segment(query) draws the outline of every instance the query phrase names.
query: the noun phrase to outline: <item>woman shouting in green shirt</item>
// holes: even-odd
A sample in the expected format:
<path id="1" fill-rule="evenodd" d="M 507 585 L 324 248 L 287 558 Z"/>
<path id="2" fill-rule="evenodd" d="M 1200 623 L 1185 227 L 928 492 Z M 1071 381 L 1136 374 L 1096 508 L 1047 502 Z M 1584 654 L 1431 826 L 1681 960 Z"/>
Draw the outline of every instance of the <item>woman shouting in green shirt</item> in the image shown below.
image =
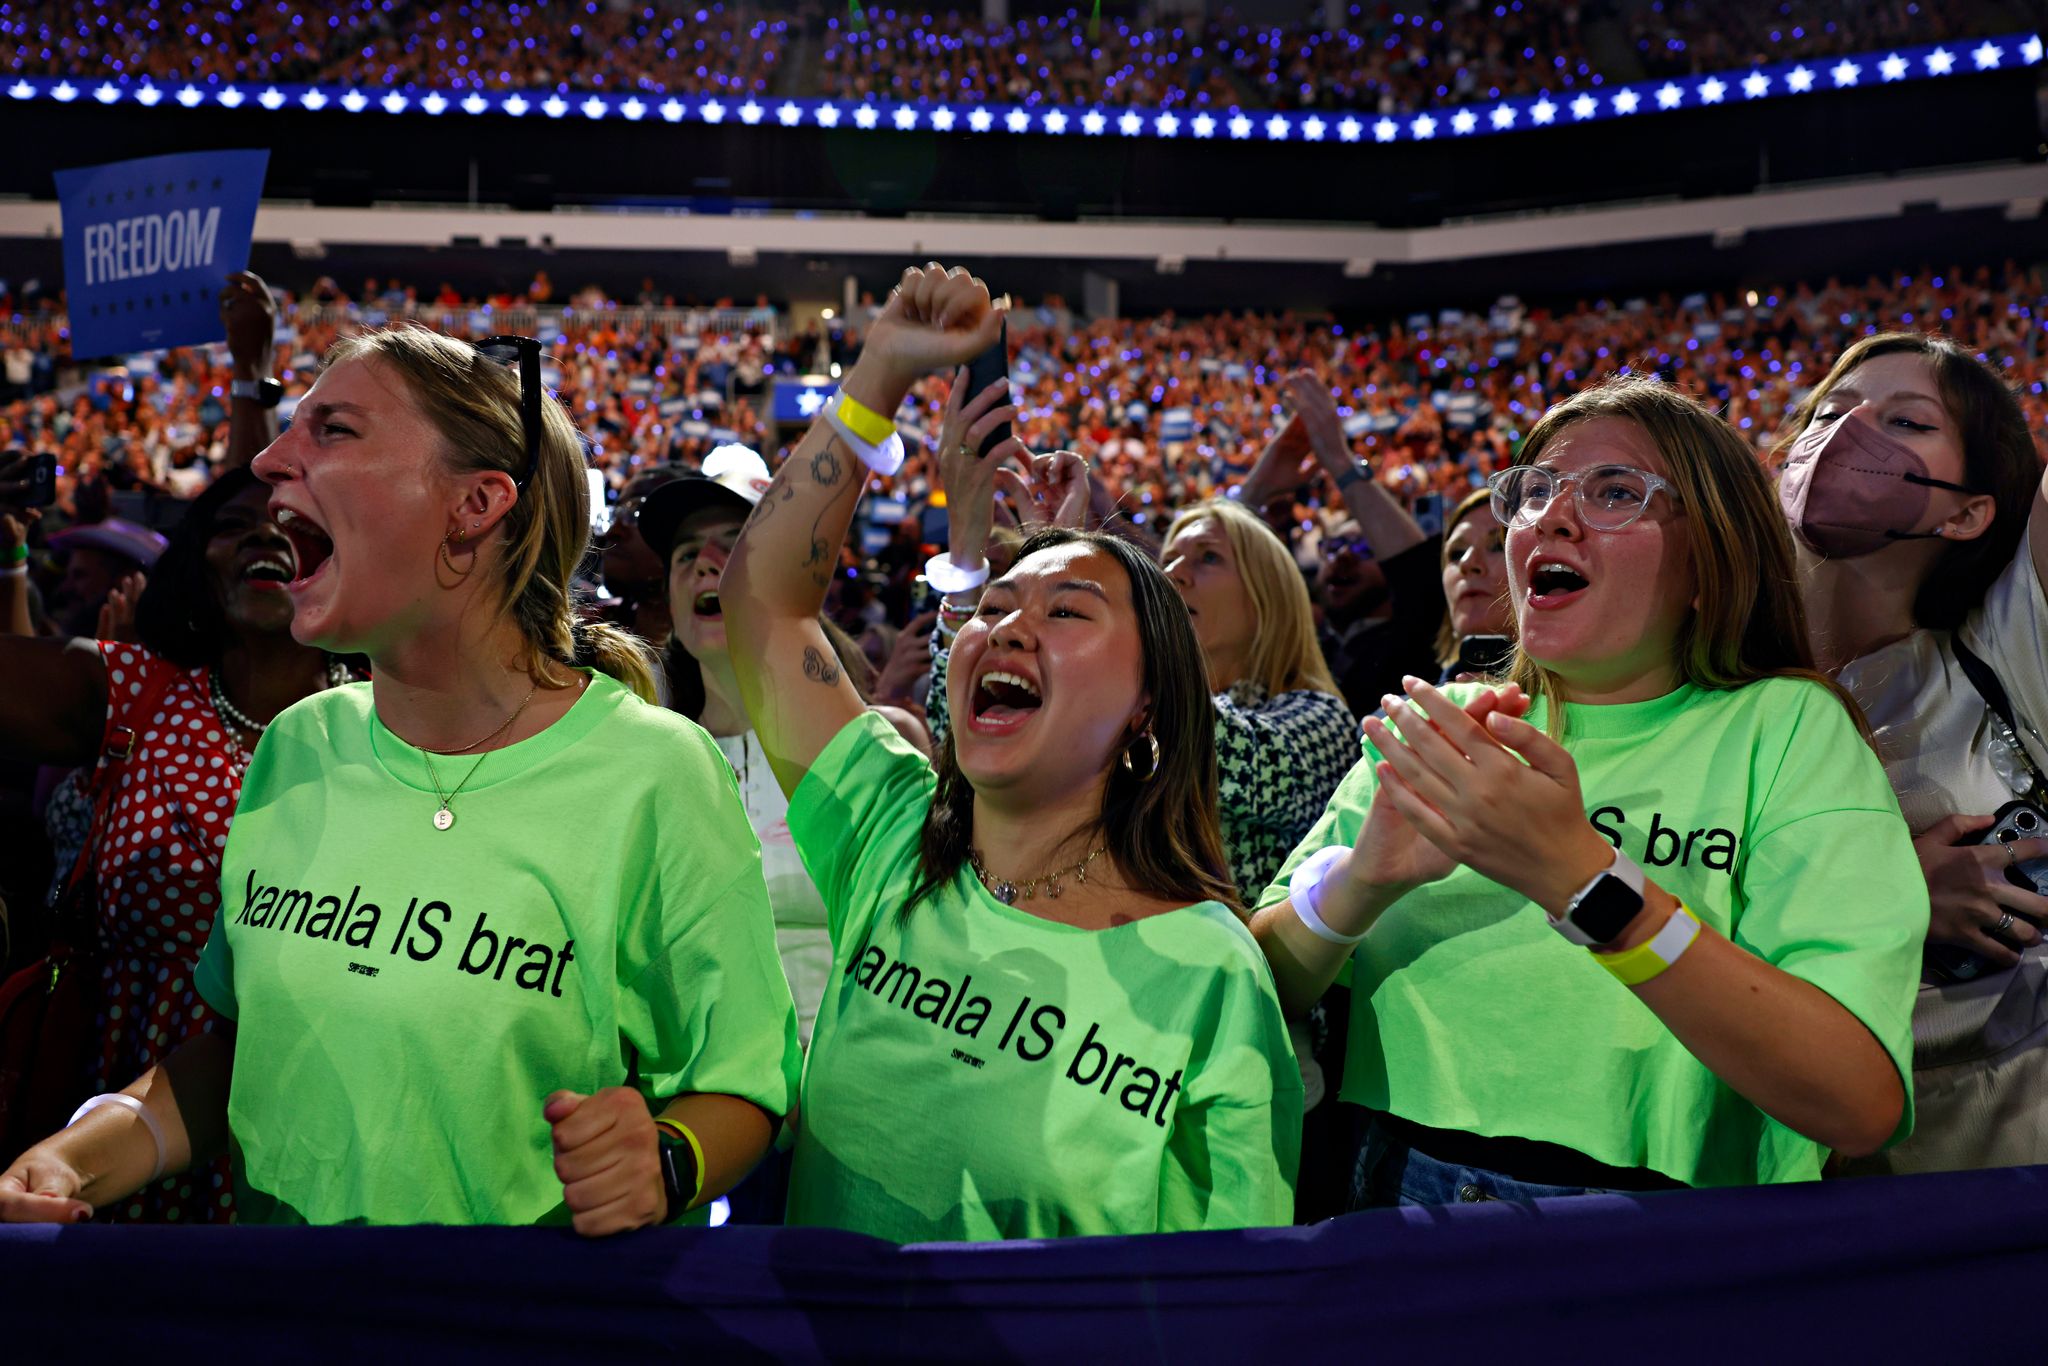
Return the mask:
<path id="1" fill-rule="evenodd" d="M 1553 409 L 1531 432 L 1514 467 L 1493 477 L 1519 646 L 1508 687 L 1409 685 L 1367 729 L 1368 752 L 1266 894 L 1255 923 L 1289 1007 L 1305 1010 L 1348 960 L 1354 1006 L 1343 1097 L 1373 1115 L 1353 1187 L 1357 1203 L 1429 1202 L 1813 1179 L 1827 1147 L 1868 1153 L 1908 1130 L 1909 1017 L 1928 905 L 1896 800 L 1844 694 L 1812 670 L 1789 540 L 1758 462 L 1728 425 L 1663 384 L 1639 379 L 1594 388 Z"/>
<path id="2" fill-rule="evenodd" d="M 902 456 L 889 419 L 920 374 L 968 361 L 997 337 L 1001 318 L 980 281 L 935 267 L 906 272 L 833 405 L 785 463 L 742 534 L 720 589 L 744 704 L 790 801 L 789 828 L 826 904 L 835 957 L 803 1081 L 789 1221 L 837 1226 L 905 1242 L 1147 1232 L 1288 1222 L 1299 1138 L 1300 1082 L 1266 966 L 1235 910 L 1217 827 L 1212 725 L 1201 655 L 1178 596 L 1146 557 L 1114 539 L 1058 531 L 1033 538 L 957 637 L 950 683 L 954 728 L 933 767 L 862 706 L 817 626 L 819 608 L 869 469 L 891 474 Z"/>

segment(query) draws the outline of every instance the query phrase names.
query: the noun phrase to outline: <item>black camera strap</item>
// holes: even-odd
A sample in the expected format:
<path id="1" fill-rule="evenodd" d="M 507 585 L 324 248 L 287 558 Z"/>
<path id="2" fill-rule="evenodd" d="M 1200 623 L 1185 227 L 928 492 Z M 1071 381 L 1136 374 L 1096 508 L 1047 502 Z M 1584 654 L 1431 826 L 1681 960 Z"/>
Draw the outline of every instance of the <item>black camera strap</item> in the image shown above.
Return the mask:
<path id="1" fill-rule="evenodd" d="M 1959 635 L 1951 635 L 1951 644 L 1965 674 L 1984 700 L 1999 735 L 2025 769 L 2031 785 L 2025 796 L 2038 807 L 2048 808 L 2048 783 L 2020 738 L 2014 711 L 2005 688 L 1992 669 L 1963 643 Z"/>

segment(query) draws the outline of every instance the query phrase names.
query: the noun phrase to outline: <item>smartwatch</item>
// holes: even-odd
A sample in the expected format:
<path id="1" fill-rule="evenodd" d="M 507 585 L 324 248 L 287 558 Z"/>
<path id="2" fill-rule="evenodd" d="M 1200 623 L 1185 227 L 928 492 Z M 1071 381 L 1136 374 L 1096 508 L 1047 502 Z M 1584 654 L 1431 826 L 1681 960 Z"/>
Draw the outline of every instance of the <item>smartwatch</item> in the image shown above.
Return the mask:
<path id="1" fill-rule="evenodd" d="M 233 380 L 229 387 L 230 398 L 253 400 L 265 409 L 274 409 L 279 405 L 284 393 L 283 385 L 275 377 L 255 380 Z"/>
<path id="2" fill-rule="evenodd" d="M 1605 945 L 1620 937 L 1644 907 L 1644 873 L 1626 854 L 1616 849 L 1612 866 L 1598 874 L 1571 898 L 1562 917 L 1550 920 L 1551 926 L 1574 944 L 1590 948 Z"/>

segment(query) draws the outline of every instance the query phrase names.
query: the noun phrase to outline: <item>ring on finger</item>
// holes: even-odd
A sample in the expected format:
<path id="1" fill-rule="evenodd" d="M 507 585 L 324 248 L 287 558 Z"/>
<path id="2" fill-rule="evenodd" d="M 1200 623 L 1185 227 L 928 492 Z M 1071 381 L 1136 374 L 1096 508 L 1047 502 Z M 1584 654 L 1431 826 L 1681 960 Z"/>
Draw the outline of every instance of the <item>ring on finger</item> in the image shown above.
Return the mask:
<path id="1" fill-rule="evenodd" d="M 2012 842 L 2006 842 L 2003 846 L 2008 862 L 2008 868 L 2017 868 L 2018 862 L 2016 844 Z"/>
<path id="2" fill-rule="evenodd" d="M 2014 917 L 2010 911 L 2005 911 L 1994 928 L 1993 933 L 2002 936 L 2012 928 Z"/>

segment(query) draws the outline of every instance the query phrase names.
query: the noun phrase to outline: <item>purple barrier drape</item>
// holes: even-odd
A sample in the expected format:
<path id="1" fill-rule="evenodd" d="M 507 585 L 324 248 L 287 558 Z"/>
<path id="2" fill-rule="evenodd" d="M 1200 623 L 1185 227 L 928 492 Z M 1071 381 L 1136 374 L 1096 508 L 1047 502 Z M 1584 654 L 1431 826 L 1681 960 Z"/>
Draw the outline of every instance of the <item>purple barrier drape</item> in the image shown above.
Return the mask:
<path id="1" fill-rule="evenodd" d="M 531 1229 L 0 1228 L 0 1361 L 255 1359 L 301 1362 L 345 1357 L 384 1365 L 415 1360 L 610 1360 L 655 1350 L 666 1360 L 863 1360 L 1193 1362 L 1481 1360 L 1857 1362 L 2048 1359 L 2033 1299 L 2048 1280 L 2048 1167 L 1760 1189 L 1374 1212 L 1310 1228 L 1025 1244 L 899 1248 L 848 1233 L 773 1229 L 657 1230 L 589 1244 L 564 1231 Z"/>

